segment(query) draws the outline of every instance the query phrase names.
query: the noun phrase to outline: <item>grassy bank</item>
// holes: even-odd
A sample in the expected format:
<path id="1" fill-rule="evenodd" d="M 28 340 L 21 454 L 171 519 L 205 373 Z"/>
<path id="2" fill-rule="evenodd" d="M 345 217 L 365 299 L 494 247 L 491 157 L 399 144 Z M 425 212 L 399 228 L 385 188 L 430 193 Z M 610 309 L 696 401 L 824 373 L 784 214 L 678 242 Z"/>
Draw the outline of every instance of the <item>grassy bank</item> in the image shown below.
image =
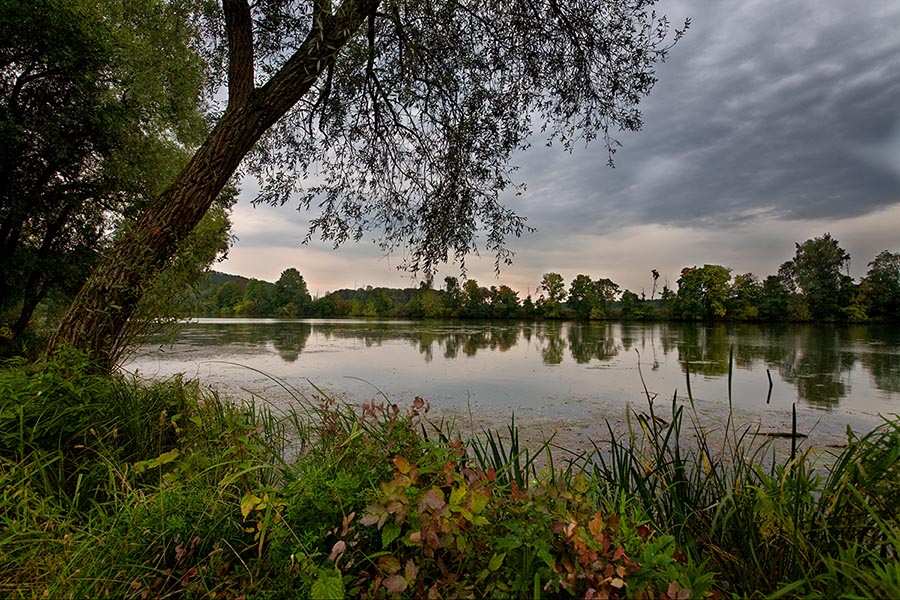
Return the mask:
<path id="1" fill-rule="evenodd" d="M 277 416 L 257 405 L 233 406 L 179 378 L 146 386 L 120 376 L 98 376 L 75 354 L 39 367 L 21 362 L 7 364 L 0 373 L 0 593 L 9 597 L 251 598 L 440 597 L 900 597 L 897 496 L 900 491 L 900 422 L 892 419 L 862 438 L 849 434 L 847 447 L 825 468 L 799 447 L 789 456 L 773 457 L 768 444 L 728 423 L 726 440 L 713 449 L 692 416 L 689 402 L 649 403 L 646 414 L 635 414 L 630 437 L 614 439 L 610 431 L 597 430 L 597 451 L 538 471 L 533 454 L 518 447 L 516 427 L 463 442 L 447 424 L 429 422 L 426 403 L 419 398 L 401 408 L 386 400 L 352 409 L 326 397 L 298 398 L 294 412 Z"/>

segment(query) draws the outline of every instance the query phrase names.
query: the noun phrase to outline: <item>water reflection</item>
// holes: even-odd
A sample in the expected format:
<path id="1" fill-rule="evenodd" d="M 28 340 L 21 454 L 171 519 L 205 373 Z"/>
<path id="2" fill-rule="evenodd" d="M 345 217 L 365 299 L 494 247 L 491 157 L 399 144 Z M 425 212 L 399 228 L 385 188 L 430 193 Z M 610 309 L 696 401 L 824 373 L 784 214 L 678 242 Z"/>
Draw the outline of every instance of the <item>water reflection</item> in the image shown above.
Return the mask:
<path id="1" fill-rule="evenodd" d="M 829 408 L 840 399 L 846 397 L 851 391 L 851 373 L 857 361 L 857 355 L 847 349 L 852 342 L 847 329 L 825 328 L 806 328 L 797 332 L 783 343 L 784 350 L 779 365 L 779 373 L 784 380 L 795 385 L 800 399 L 823 408 Z"/>
<path id="2" fill-rule="evenodd" d="M 896 353 L 892 354 L 864 352 L 860 354 L 860 360 L 868 369 L 873 378 L 875 387 L 880 390 L 896 394 L 900 394 L 900 354 Z"/>
<path id="3" fill-rule="evenodd" d="M 297 361 L 305 347 L 312 330 L 312 324 L 305 322 L 280 323 L 276 322 L 252 322 L 240 321 L 235 323 L 223 322 L 198 323 L 185 326 L 180 336 L 182 342 L 197 346 L 218 346 L 241 345 L 265 350 L 270 343 L 283 361 L 290 363 Z"/>
<path id="4" fill-rule="evenodd" d="M 567 344 L 562 334 L 563 330 L 563 325 L 559 322 L 549 322 L 535 332 L 536 339 L 541 348 L 541 355 L 544 364 L 550 366 L 562 364 Z"/>
<path id="5" fill-rule="evenodd" d="M 829 410 L 853 393 L 854 400 L 872 394 L 892 408 L 900 402 L 900 329 L 877 326 L 763 326 L 748 324 L 726 324 L 706 325 L 671 323 L 636 324 L 539 322 L 533 323 L 362 321 L 248 321 L 211 320 L 186 325 L 178 343 L 190 347 L 208 347 L 212 355 L 229 347 L 239 347 L 260 353 L 275 353 L 285 363 L 303 363 L 304 351 L 346 352 L 349 346 L 378 349 L 383 357 L 405 346 L 427 364 L 478 357 L 488 375 L 516 377 L 508 359 L 499 367 L 501 356 L 511 353 L 516 361 L 531 361 L 530 356 L 539 356 L 541 365 L 554 368 L 566 364 L 591 368 L 602 368 L 634 360 L 634 350 L 639 350 L 642 363 L 662 375 L 669 370 L 683 381 L 685 372 L 700 382 L 724 380 L 729 371 L 729 355 L 733 355 L 735 373 L 766 369 L 796 390 L 796 399 L 810 407 Z M 445 367 L 452 371 L 461 363 L 455 362 Z"/>
<path id="6" fill-rule="evenodd" d="M 416 348 L 427 364 L 433 361 L 435 354 L 435 347 L 439 349 L 442 356 L 446 359 L 455 359 L 461 354 L 467 357 L 473 357 L 483 350 L 504 352 L 515 346 L 519 342 L 521 335 L 521 329 L 517 326 L 513 327 L 501 326 L 485 326 L 479 328 L 455 330 L 444 330 L 425 328 L 413 331 L 397 331 L 395 335 L 399 338 L 407 337 L 411 345 Z"/>
<path id="7" fill-rule="evenodd" d="M 722 324 L 710 327 L 693 327 L 686 325 L 681 327 L 681 334 L 676 345 L 679 358 L 685 372 L 689 369 L 693 373 L 697 373 L 709 377 L 720 377 L 728 374 L 728 360 L 731 349 L 731 341 L 733 337 L 739 339 L 738 335 L 730 335 L 726 327 Z M 736 355 L 741 353 L 739 348 Z"/>
<path id="8" fill-rule="evenodd" d="M 602 362 L 607 361 L 618 355 L 621 346 L 616 340 L 612 324 L 570 324 L 567 335 L 569 348 L 573 359 L 579 364 L 586 364 L 595 359 Z M 621 348 L 627 350 L 631 344 L 630 339 L 627 343 L 623 335 Z"/>

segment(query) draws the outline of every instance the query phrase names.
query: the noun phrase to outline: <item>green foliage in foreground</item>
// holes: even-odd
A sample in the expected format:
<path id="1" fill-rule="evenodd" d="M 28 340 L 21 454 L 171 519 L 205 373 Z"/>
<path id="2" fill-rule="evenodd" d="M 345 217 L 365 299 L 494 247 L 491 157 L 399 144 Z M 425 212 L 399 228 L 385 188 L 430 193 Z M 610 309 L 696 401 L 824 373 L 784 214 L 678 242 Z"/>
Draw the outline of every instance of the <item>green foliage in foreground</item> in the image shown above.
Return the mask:
<path id="1" fill-rule="evenodd" d="M 598 445 L 598 453 L 555 468 L 538 469 L 533 454 L 520 447 L 514 422 L 504 436 L 492 431 L 465 445 L 444 425 L 426 420 L 427 403 L 417 398 L 405 412 L 387 401 L 350 408 L 327 398 L 297 398 L 296 410 L 281 418 L 251 405 L 237 408 L 178 379 L 147 386 L 119 376 L 99 377 L 77 356 L 64 356 L 47 365 L 9 364 L 0 373 L 0 593 L 9 597 L 160 597 L 271 598 L 294 597 L 577 597 L 900 596 L 900 568 L 897 560 L 900 423 L 890 420 L 866 437 L 854 438 L 826 471 L 800 450 L 781 462 L 732 425 L 723 447 L 715 452 L 695 421 L 696 443 L 681 430 L 684 406 L 675 403 L 670 423 L 639 413 L 631 439 Z"/>

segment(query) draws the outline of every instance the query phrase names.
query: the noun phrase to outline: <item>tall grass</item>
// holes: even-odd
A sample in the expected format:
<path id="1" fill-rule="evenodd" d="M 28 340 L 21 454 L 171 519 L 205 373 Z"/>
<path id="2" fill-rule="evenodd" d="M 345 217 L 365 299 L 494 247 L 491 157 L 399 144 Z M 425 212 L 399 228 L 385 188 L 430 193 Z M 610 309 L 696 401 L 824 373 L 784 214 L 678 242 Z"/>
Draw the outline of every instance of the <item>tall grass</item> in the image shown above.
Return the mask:
<path id="1" fill-rule="evenodd" d="M 811 451 L 800 449 L 794 406 L 790 453 L 779 457 L 771 440 L 758 437 L 758 426 L 737 427 L 730 409 L 720 445 L 714 444 L 697 414 L 686 369 L 688 400 L 680 403 L 673 394 L 667 421 L 659 414 L 652 395 L 647 392 L 649 413 L 635 413 L 626 439 L 617 438 L 609 427 L 607 444 L 595 443 L 595 460 L 586 465 L 593 482 L 609 495 L 622 494 L 634 500 L 660 530 L 671 533 L 696 561 L 707 561 L 723 591 L 743 596 L 759 594 L 837 597 L 847 595 L 900 597 L 896 565 L 900 510 L 896 500 L 900 491 L 900 420 L 887 419 L 873 431 L 859 438 L 848 429 L 848 446 L 832 460 L 820 461 Z M 731 402 L 729 369 L 729 407 Z"/>
<path id="2" fill-rule="evenodd" d="M 709 596 L 900 597 L 900 569 L 897 565 L 900 422 L 891 419 L 864 437 L 848 433 L 848 446 L 827 468 L 797 444 L 785 458 L 752 430 L 728 421 L 724 440 L 715 442 L 705 433 L 690 396 L 661 404 L 647 391 L 647 411 L 632 414 L 627 438 L 616 437 L 608 425 L 609 440 L 563 462 L 549 440 L 534 449 L 522 444 L 515 420 L 503 432 L 487 431 L 466 441 L 447 423 L 427 419 L 428 404 L 418 397 L 404 410 L 384 396 L 357 407 L 336 401 L 320 390 L 309 399 L 281 381 L 292 398 L 292 408 L 279 413 L 257 396 L 240 405 L 178 378 L 149 385 L 118 376 L 102 377 L 78 355 L 63 355 L 48 364 L 7 363 L 0 375 L 0 597 L 427 597 L 705 597 Z"/>

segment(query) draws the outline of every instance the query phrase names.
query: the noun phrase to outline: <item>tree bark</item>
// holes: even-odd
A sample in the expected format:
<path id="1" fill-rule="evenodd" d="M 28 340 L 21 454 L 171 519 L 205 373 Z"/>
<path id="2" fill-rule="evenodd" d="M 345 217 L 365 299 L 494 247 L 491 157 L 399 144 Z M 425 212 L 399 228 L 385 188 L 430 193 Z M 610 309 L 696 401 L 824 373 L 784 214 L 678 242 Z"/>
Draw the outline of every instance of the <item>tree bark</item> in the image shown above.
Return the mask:
<path id="1" fill-rule="evenodd" d="M 135 223 L 121 233 L 111 249 L 101 260 L 76 297 L 50 341 L 48 353 L 66 345 L 82 350 L 103 368 L 111 369 L 115 366 L 127 336 L 127 325 L 147 285 L 164 267 L 205 214 L 244 158 L 266 130 L 282 117 L 309 91 L 332 57 L 338 53 L 381 0 L 354 0 L 341 3 L 337 13 L 328 19 L 317 19 L 304 43 L 263 87 L 248 90 L 247 69 L 253 58 L 245 55 L 230 57 L 230 73 L 240 79 L 225 114 L 193 157 L 168 188 L 140 214 Z M 233 53 L 253 52 L 247 44 L 245 13 L 239 14 L 240 6 L 233 6 L 234 12 L 227 25 L 243 31 L 229 31 L 229 40 L 237 43 L 228 50 Z"/>
<path id="2" fill-rule="evenodd" d="M 228 37 L 229 55 L 228 77 L 229 87 L 229 107 L 235 108 L 249 99 L 254 87 L 252 17 L 250 7 L 246 0 L 223 0 L 223 9 Z"/>

